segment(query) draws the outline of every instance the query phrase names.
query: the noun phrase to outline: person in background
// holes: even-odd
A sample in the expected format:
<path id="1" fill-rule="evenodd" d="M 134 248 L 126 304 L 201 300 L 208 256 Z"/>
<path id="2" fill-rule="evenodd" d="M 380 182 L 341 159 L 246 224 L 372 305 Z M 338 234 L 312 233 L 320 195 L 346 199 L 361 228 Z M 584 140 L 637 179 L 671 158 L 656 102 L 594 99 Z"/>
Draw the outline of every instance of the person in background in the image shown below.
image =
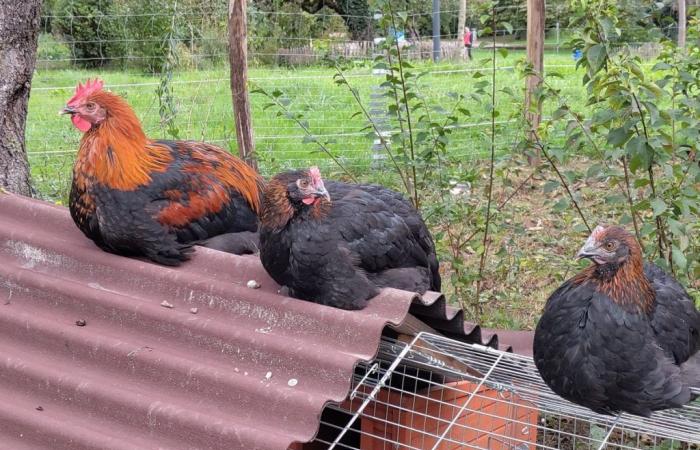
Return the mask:
<path id="1" fill-rule="evenodd" d="M 470 27 L 465 27 L 464 30 L 464 41 L 465 53 L 468 59 L 471 60 L 472 58 L 471 52 L 472 44 L 472 34 L 469 28 Z"/>

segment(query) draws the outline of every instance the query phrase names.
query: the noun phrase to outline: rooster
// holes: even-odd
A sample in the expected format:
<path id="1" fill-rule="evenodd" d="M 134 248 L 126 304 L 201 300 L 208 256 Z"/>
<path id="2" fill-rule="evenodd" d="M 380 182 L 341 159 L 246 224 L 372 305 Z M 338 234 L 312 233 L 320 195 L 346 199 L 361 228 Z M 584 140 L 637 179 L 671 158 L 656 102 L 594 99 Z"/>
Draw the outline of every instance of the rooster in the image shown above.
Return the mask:
<path id="1" fill-rule="evenodd" d="M 418 212 L 399 194 L 381 186 L 348 184 L 330 181 L 326 187 L 317 167 L 308 170 L 281 173 L 270 180 L 264 191 L 260 231 L 260 255 L 263 265 L 272 278 L 286 288 L 291 296 L 344 309 L 362 309 L 384 286 L 423 293 L 427 290 L 440 290 L 440 278 L 433 240 Z"/>
<path id="2" fill-rule="evenodd" d="M 598 226 L 576 256 L 592 260 L 593 264 L 566 282 L 551 295 L 536 329 L 534 343 L 534 359 L 541 376 L 554 392 L 569 400 L 603 414 L 616 414 L 622 411 L 648 417 L 652 411 L 682 406 L 691 400 L 691 387 L 700 387 L 700 314 L 693 301 L 680 284 L 656 265 L 644 262 L 639 244 L 625 229 L 615 226 Z"/>
<path id="3" fill-rule="evenodd" d="M 229 242 L 216 244 L 246 253 L 250 233 L 256 232 L 262 192 L 262 180 L 257 173 L 243 162 L 222 149 L 202 142 L 155 140 L 147 138 L 136 115 L 126 101 L 117 95 L 104 90 L 102 80 L 89 80 L 84 84 L 78 84 L 75 94 L 60 113 L 69 114 L 72 122 L 83 134 L 74 168 L 69 203 L 72 218 L 80 230 L 104 250 L 119 254 L 144 256 L 158 263 L 175 266 L 188 259 L 193 243 L 201 243 L 214 236 L 230 233 L 230 241 L 236 241 L 236 232 L 246 232 L 241 245 Z"/>

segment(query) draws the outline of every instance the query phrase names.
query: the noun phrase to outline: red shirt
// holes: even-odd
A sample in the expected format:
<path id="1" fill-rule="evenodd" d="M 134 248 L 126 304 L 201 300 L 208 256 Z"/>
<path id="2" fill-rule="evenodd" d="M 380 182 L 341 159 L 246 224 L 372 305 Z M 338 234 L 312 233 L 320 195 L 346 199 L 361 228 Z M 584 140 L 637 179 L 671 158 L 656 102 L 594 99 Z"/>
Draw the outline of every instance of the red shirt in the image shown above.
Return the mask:
<path id="1" fill-rule="evenodd" d="M 467 32 L 465 32 L 464 37 L 464 45 L 468 45 L 471 44 L 471 31 Z"/>

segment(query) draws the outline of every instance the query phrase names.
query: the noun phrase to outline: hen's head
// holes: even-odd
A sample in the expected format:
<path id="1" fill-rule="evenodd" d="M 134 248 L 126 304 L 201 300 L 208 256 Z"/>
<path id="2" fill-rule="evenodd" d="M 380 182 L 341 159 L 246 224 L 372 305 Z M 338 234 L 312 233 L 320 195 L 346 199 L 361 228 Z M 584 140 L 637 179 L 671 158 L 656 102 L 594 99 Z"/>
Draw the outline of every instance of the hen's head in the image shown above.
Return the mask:
<path id="1" fill-rule="evenodd" d="M 274 177 L 271 184 L 275 182 L 285 190 L 285 195 L 289 202 L 296 208 L 301 208 L 305 206 L 312 206 L 318 204 L 323 197 L 330 202 L 330 197 L 324 185 L 319 169 L 316 167 L 312 167 L 304 171 L 293 171 L 280 174 Z"/>
<path id="2" fill-rule="evenodd" d="M 587 258 L 593 261 L 597 266 L 604 266 L 608 265 L 616 267 L 620 267 L 629 263 L 637 263 L 642 264 L 642 258 L 641 249 L 635 238 L 624 228 L 617 226 L 603 226 L 599 225 L 594 230 L 578 253 L 577 258 Z"/>
<path id="3" fill-rule="evenodd" d="M 104 84 L 102 80 L 98 79 L 94 79 L 78 84 L 73 95 L 59 114 L 70 114 L 72 123 L 82 132 L 86 132 L 100 125 L 110 116 L 118 116 L 127 121 L 139 125 L 138 120 L 129 106 L 122 98 L 113 93 L 102 90 Z"/>
<path id="4" fill-rule="evenodd" d="M 102 91 L 103 81 L 99 79 L 87 80 L 85 84 L 79 83 L 76 88 L 74 95 L 70 98 L 66 105 L 58 114 L 70 114 L 72 123 L 81 131 L 86 132 L 91 129 L 93 125 L 101 123 L 107 116 L 105 108 L 97 102 L 95 96 Z"/>
<path id="5" fill-rule="evenodd" d="M 265 189 L 262 216 L 262 224 L 278 228 L 283 225 L 294 215 L 307 210 L 315 210 L 323 202 L 329 204 L 331 199 L 324 185 L 319 169 L 315 166 L 309 169 L 285 172 L 278 174 L 270 180 Z"/>

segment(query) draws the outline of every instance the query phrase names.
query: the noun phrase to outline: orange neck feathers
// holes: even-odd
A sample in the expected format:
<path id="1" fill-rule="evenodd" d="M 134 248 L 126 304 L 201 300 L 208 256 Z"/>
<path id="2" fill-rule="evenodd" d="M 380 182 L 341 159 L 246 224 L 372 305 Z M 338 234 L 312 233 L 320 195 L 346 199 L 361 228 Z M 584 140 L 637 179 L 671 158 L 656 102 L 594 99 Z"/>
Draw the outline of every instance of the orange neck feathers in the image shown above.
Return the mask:
<path id="1" fill-rule="evenodd" d="M 135 190 L 140 186 L 147 185 L 151 180 L 151 172 L 164 172 L 172 160 L 172 156 L 167 148 L 152 143 L 145 135 L 138 119 L 131 108 L 123 99 L 112 93 L 102 91 L 92 95 L 92 99 L 107 109 L 107 116 L 103 122 L 85 133 L 82 139 L 78 155 L 78 159 L 82 172 L 93 176 L 101 183 L 111 188 L 127 191 Z"/>
<path id="2" fill-rule="evenodd" d="M 644 263 L 641 249 L 635 239 L 627 236 L 624 241 L 630 250 L 629 258 L 623 263 L 599 265 L 594 264 L 588 267 L 574 278 L 574 282 L 578 284 L 587 281 L 591 281 L 595 284 L 598 291 L 608 296 L 617 304 L 626 309 L 634 309 L 648 313 L 652 311 L 655 300 L 655 292 L 644 272 Z"/>
<path id="3" fill-rule="evenodd" d="M 287 188 L 282 182 L 276 179 L 272 179 L 268 184 L 265 190 L 261 213 L 260 215 L 262 227 L 267 228 L 273 231 L 278 231 L 284 228 L 294 215 L 294 209 L 287 196 Z"/>

